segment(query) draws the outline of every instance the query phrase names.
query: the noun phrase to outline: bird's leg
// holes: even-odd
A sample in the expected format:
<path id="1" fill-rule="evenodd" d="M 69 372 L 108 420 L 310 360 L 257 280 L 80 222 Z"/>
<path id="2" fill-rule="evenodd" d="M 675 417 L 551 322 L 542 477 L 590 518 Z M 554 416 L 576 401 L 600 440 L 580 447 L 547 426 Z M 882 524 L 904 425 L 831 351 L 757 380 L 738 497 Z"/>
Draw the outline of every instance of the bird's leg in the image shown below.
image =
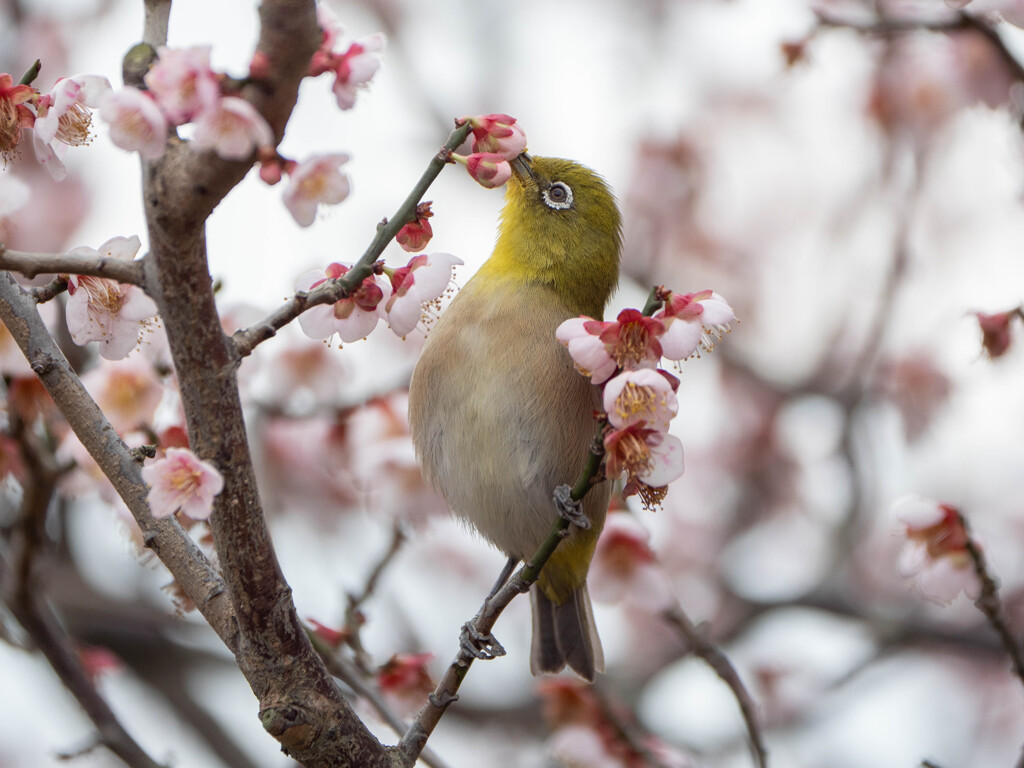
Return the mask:
<path id="1" fill-rule="evenodd" d="M 553 500 L 560 516 L 567 520 L 573 525 L 583 529 L 589 529 L 592 525 L 584 513 L 581 502 L 572 499 L 571 494 L 572 488 L 568 485 L 560 485 L 554 491 Z"/>
<path id="2" fill-rule="evenodd" d="M 513 571 L 520 561 L 518 558 L 510 556 L 504 566 L 493 586 L 487 596 L 486 600 L 491 600 L 505 584 L 510 577 Z"/>
<path id="3" fill-rule="evenodd" d="M 460 646 L 466 653 L 474 658 L 482 660 L 490 660 L 506 654 L 505 650 L 491 633 L 482 633 L 476 628 L 475 619 L 464 624 L 460 634 Z"/>

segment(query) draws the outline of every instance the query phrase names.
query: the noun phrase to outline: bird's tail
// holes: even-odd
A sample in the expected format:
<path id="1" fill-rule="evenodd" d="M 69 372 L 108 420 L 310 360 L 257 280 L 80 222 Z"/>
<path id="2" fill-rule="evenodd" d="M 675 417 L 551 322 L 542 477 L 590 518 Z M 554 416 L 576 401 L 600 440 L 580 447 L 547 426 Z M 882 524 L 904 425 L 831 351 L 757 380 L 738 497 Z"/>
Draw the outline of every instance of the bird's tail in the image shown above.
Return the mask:
<path id="1" fill-rule="evenodd" d="M 563 603 L 557 604 L 548 598 L 536 583 L 530 591 L 533 620 L 533 635 L 531 653 L 531 672 L 535 675 L 557 673 L 567 666 L 588 682 L 593 682 L 596 673 L 605 671 L 603 651 L 594 620 L 592 607 L 585 582 Z"/>

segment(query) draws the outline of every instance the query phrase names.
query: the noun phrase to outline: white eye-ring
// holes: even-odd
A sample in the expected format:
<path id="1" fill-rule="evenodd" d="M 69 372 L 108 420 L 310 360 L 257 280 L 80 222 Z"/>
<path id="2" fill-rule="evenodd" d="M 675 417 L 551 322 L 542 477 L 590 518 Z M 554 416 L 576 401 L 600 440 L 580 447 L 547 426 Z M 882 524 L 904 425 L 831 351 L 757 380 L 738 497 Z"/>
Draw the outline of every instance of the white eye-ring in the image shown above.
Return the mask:
<path id="1" fill-rule="evenodd" d="M 542 196 L 544 201 L 547 206 L 553 209 L 560 210 L 571 208 L 573 204 L 573 194 L 571 188 L 566 184 L 559 181 L 555 181 L 547 188 L 542 190 Z"/>

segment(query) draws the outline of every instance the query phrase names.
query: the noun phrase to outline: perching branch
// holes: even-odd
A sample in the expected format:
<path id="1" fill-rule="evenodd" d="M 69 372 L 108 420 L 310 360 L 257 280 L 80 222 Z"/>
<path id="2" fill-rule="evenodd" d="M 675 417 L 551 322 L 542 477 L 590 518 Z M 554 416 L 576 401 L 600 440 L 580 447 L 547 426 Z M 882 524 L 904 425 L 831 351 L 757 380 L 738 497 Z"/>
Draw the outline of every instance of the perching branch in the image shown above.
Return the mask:
<path id="1" fill-rule="evenodd" d="M 517 595 L 526 593 L 539 577 L 541 570 L 562 540 L 566 537 L 571 521 L 560 513 L 549 534 L 535 555 L 491 597 L 487 598 L 476 615 L 468 625 L 477 637 L 488 637 L 499 616 Z M 458 699 L 458 691 L 476 657 L 461 645 L 459 651 L 435 689 L 398 746 L 410 761 L 414 762 L 423 749 L 428 739 L 449 706 Z M 603 420 L 599 426 L 586 463 L 580 476 L 568 495 L 573 502 L 580 502 L 590 489 L 602 479 L 600 472 L 604 456 L 603 431 L 605 424 Z"/>
<path id="2" fill-rule="evenodd" d="M 341 278 L 327 281 L 309 292 L 299 292 L 258 324 L 237 332 L 232 337 L 236 353 L 240 358 L 249 355 L 261 343 L 271 338 L 281 329 L 309 308 L 322 304 L 334 303 L 346 297 L 373 273 L 375 264 L 383 250 L 403 226 L 414 219 L 416 208 L 433 182 L 447 163 L 451 153 L 466 140 L 471 126 L 467 123 L 453 130 L 443 147 L 431 160 L 426 170 L 390 220 L 386 219 L 378 224 L 376 234 L 365 252 L 352 268 Z"/>
<path id="3" fill-rule="evenodd" d="M 767 768 L 767 753 L 761 732 L 755 705 L 738 674 L 729 659 L 693 623 L 678 604 L 665 609 L 661 615 L 664 620 L 678 630 L 694 654 L 708 664 L 731 690 L 739 706 L 747 729 L 755 765 L 759 768 Z"/>

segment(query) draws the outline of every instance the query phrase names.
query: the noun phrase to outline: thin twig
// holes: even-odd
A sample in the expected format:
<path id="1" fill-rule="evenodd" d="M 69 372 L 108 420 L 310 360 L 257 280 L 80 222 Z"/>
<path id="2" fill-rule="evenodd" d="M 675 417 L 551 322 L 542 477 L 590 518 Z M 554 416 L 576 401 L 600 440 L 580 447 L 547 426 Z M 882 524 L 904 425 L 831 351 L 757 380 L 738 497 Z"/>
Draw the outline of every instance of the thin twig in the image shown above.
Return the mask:
<path id="1" fill-rule="evenodd" d="M 708 664 L 731 690 L 740 708 L 748 733 L 752 755 L 756 766 L 766 768 L 767 764 L 767 753 L 761 732 L 755 705 L 738 674 L 727 657 L 692 622 L 679 605 L 675 605 L 662 612 L 662 618 L 668 623 L 677 628 L 695 655 Z"/>
<path id="2" fill-rule="evenodd" d="M 1011 661 L 1014 672 L 1024 685 L 1024 655 L 1018 642 L 1012 633 L 1007 623 L 995 580 L 990 574 L 984 554 L 970 534 L 965 517 L 957 511 L 957 516 L 967 535 L 965 546 L 976 574 L 981 582 L 981 593 L 973 603 L 984 614 L 990 625 L 994 629 Z"/>
<path id="3" fill-rule="evenodd" d="M 400 523 L 396 521 L 393 526 L 392 539 L 387 550 L 373 568 L 361 593 L 357 595 L 348 595 L 348 603 L 345 613 L 345 627 L 348 631 L 347 644 L 354 650 L 356 663 L 365 673 L 369 673 L 369 656 L 363 645 L 360 632 L 363 621 L 359 613 L 362 604 L 372 596 L 381 577 L 388 566 L 394 559 L 406 541 L 406 536 Z M 405 729 L 398 733 L 403 734 Z"/>
<path id="4" fill-rule="evenodd" d="M 56 254 L 34 253 L 8 249 L 0 245 L 0 269 L 17 272 L 29 278 L 42 274 L 75 274 L 101 277 L 140 286 L 144 286 L 143 265 L 141 260 L 130 261 L 108 257 L 95 258 L 68 254 Z"/>
<path id="5" fill-rule="evenodd" d="M 368 683 L 357 665 L 325 645 L 314 633 L 308 632 L 311 640 L 331 674 L 346 684 L 359 696 L 366 700 L 374 709 L 385 723 L 398 735 L 404 735 L 410 726 L 390 708 L 376 688 Z M 447 764 L 428 747 L 424 747 L 418 758 L 432 768 L 447 768 Z"/>
<path id="6" fill-rule="evenodd" d="M 517 595 L 526 593 L 539 576 L 542 568 L 565 536 L 571 523 L 566 516 L 560 513 L 551 531 L 534 556 L 517 571 L 494 596 L 486 599 L 470 625 L 479 637 L 488 637 L 499 616 Z M 426 704 L 418 713 L 415 720 L 397 747 L 413 762 L 420 754 L 430 736 L 449 706 L 458 699 L 458 691 L 476 657 L 462 646 Z M 605 423 L 602 419 L 590 450 L 586 464 L 569 496 L 578 503 L 601 478 L 601 469 L 604 456 L 603 431 Z"/>
<path id="7" fill-rule="evenodd" d="M 161 768 L 133 739 L 98 692 L 83 667 L 74 649 L 72 641 L 62 629 L 58 620 L 32 587 L 32 565 L 39 546 L 43 518 L 53 497 L 59 472 L 52 457 L 46 458 L 31 445 L 22 433 L 22 444 L 28 478 L 25 483 L 26 492 L 22 504 L 22 540 L 17 560 L 10 564 L 0 554 L 0 585 L 5 585 L 1 593 L 15 618 L 45 657 L 64 685 L 79 703 L 98 730 L 98 740 L 132 768 Z"/>
<path id="8" fill-rule="evenodd" d="M 638 732 L 636 724 L 621 716 L 612 703 L 601 689 L 595 685 L 590 688 L 596 702 L 606 723 L 613 728 L 617 737 L 637 756 L 643 761 L 642 765 L 646 768 L 668 768 L 664 762 L 643 743 L 642 734 Z"/>
<path id="9" fill-rule="evenodd" d="M 68 284 L 67 279 L 61 276 L 58 276 L 48 283 L 41 286 L 30 288 L 27 292 L 37 304 L 42 304 L 51 300 L 60 294 L 67 290 Z"/>
<path id="10" fill-rule="evenodd" d="M 454 130 L 442 148 L 431 160 L 426 170 L 390 220 L 385 220 L 378 224 L 375 236 L 362 256 L 343 277 L 327 281 L 308 292 L 299 292 L 260 322 L 246 329 L 237 331 L 232 337 L 236 353 L 240 358 L 249 355 L 261 343 L 271 338 L 281 329 L 309 308 L 322 304 L 334 303 L 346 297 L 373 273 L 375 264 L 386 246 L 404 225 L 414 219 L 416 208 L 430 186 L 448 162 L 452 151 L 464 142 L 470 130 L 468 121 Z"/>

